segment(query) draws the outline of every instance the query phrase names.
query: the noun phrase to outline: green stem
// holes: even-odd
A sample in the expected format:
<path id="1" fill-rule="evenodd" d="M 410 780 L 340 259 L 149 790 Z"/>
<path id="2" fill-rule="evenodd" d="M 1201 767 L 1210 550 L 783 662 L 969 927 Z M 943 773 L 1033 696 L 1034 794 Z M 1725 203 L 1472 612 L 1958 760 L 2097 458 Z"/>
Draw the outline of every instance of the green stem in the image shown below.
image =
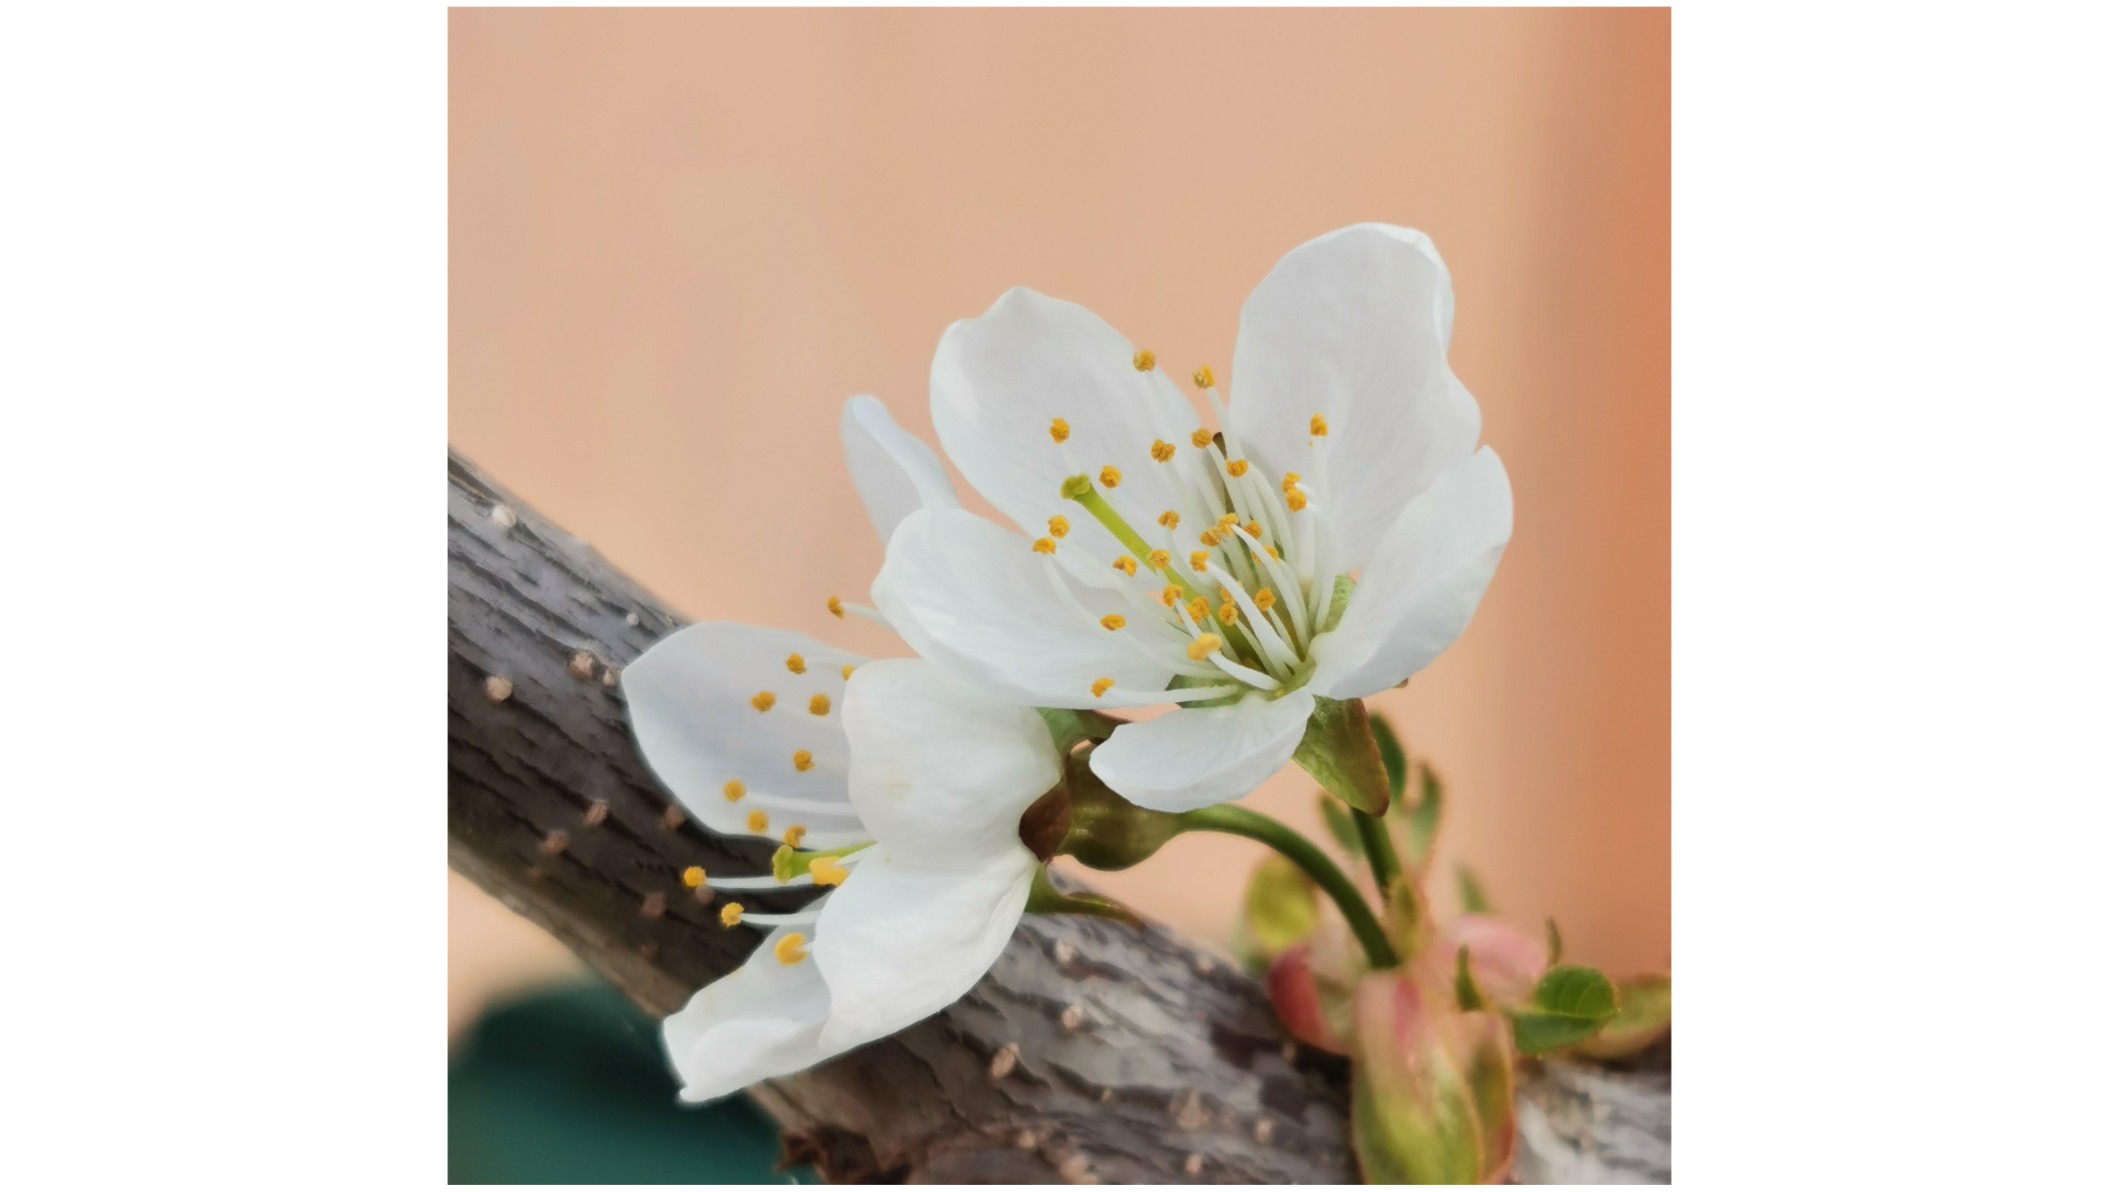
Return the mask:
<path id="1" fill-rule="evenodd" d="M 1371 967 L 1380 970 L 1394 968 L 1399 961 L 1378 919 L 1347 875 L 1315 844 L 1281 822 L 1240 807 L 1224 804 L 1189 811 L 1177 816 L 1184 831 L 1214 831 L 1243 837 L 1268 845 L 1302 869 L 1338 906 L 1365 951 Z"/>
<path id="2" fill-rule="evenodd" d="M 1365 854 L 1380 895 L 1388 900 L 1393 883 L 1401 878 L 1402 868 L 1388 828 L 1381 817 L 1369 815 L 1355 810 L 1352 817 Z"/>

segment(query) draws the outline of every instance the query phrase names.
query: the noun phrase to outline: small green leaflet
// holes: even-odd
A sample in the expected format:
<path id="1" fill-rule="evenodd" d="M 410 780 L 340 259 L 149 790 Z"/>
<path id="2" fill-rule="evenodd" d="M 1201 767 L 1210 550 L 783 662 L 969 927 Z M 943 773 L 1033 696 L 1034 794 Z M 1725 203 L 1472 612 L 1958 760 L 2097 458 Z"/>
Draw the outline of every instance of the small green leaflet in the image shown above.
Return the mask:
<path id="1" fill-rule="evenodd" d="M 1616 992 L 1610 980 L 1598 970 L 1584 966 L 1561 966 L 1550 969 L 1540 980 L 1527 1007 L 1511 1012 L 1516 1046 L 1520 1053 L 1533 1056 L 1577 1044 L 1591 1036 L 1618 1013 Z"/>

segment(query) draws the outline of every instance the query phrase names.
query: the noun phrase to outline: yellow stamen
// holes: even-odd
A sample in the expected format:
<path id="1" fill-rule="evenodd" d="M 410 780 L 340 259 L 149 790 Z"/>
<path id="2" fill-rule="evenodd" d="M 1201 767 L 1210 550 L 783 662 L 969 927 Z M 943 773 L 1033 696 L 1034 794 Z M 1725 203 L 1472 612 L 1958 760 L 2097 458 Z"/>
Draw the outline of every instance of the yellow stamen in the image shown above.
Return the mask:
<path id="1" fill-rule="evenodd" d="M 1121 555 L 1113 563 L 1113 569 L 1120 570 L 1130 577 L 1137 574 L 1138 562 L 1129 555 Z"/>
<path id="2" fill-rule="evenodd" d="M 1187 603 L 1187 610 L 1191 615 L 1193 621 L 1202 623 L 1206 621 L 1208 614 L 1208 605 L 1207 600 L 1203 597 L 1195 597 Z"/>
<path id="3" fill-rule="evenodd" d="M 845 613 L 841 598 L 836 595 L 831 595 L 826 602 L 827 609 L 835 618 L 844 619 Z"/>
<path id="4" fill-rule="evenodd" d="M 1068 519 L 1063 516 L 1056 515 L 1048 519 L 1048 531 L 1055 538 L 1064 538 L 1071 528 Z"/>
<path id="5" fill-rule="evenodd" d="M 707 880 L 707 875 L 703 867 L 694 865 L 682 870 L 681 879 L 684 886 L 689 889 L 698 889 L 705 885 Z"/>
<path id="6" fill-rule="evenodd" d="M 1223 514 L 1217 521 L 1217 528 L 1225 531 L 1236 524 L 1240 519 L 1239 515 L 1232 512 Z"/>
<path id="7" fill-rule="evenodd" d="M 1204 449 L 1213 442 L 1213 433 L 1203 428 L 1194 431 L 1189 439 L 1195 448 Z"/>
<path id="8" fill-rule="evenodd" d="M 1282 482 L 1282 486 L 1284 491 L 1292 488 L 1301 481 L 1301 477 L 1299 473 L 1289 472 L 1284 475 Z"/>
<path id="9" fill-rule="evenodd" d="M 828 696 L 822 693 L 812 695 L 807 708 L 811 714 L 817 716 L 824 716 L 828 714 L 831 708 L 831 702 Z"/>
<path id="10" fill-rule="evenodd" d="M 1282 558 L 1280 549 L 1276 546 L 1269 544 L 1265 548 L 1266 552 L 1273 560 L 1278 561 Z"/>
<path id="11" fill-rule="evenodd" d="M 798 772 L 806 772 L 813 768 L 814 762 L 811 751 L 805 750 L 795 750 L 792 756 L 792 762 L 794 769 Z"/>
<path id="12" fill-rule="evenodd" d="M 1196 387 L 1203 390 L 1210 389 L 1215 386 L 1215 376 L 1210 366 L 1203 365 L 1193 373 L 1193 380 Z"/>
<path id="13" fill-rule="evenodd" d="M 756 693 L 750 700 L 751 705 L 759 712 L 767 712 L 775 705 L 777 696 L 772 692 L 768 690 Z"/>
<path id="14" fill-rule="evenodd" d="M 1157 462 L 1167 462 L 1173 457 L 1176 450 L 1175 446 L 1158 438 L 1151 445 L 1151 457 Z"/>
<path id="15" fill-rule="evenodd" d="M 769 826 L 769 816 L 764 810 L 754 810 L 749 813 L 746 822 L 747 829 L 754 833 L 763 833 Z"/>
<path id="16" fill-rule="evenodd" d="M 1042 537 L 1035 540 L 1032 544 L 1033 552 L 1049 555 L 1056 553 L 1056 543 L 1050 537 Z"/>
<path id="17" fill-rule="evenodd" d="M 1158 548 L 1150 552 L 1146 561 L 1152 568 L 1161 569 L 1167 567 L 1170 562 L 1170 553 L 1164 549 Z"/>
<path id="18" fill-rule="evenodd" d="M 1221 536 L 1218 530 L 1210 528 L 1202 533 L 1199 540 L 1201 544 L 1210 548 L 1218 546 L 1221 541 Z"/>
<path id="19" fill-rule="evenodd" d="M 1287 505 L 1290 511 L 1301 511 L 1306 507 L 1308 498 L 1305 492 L 1298 488 L 1289 488 L 1285 493 Z"/>
<path id="20" fill-rule="evenodd" d="M 783 964 L 794 965 L 806 958 L 808 954 L 804 947 L 805 937 L 802 933 L 796 932 L 782 937 L 774 946 L 774 956 Z"/>
<path id="21" fill-rule="evenodd" d="M 1254 602 L 1261 612 L 1271 610 L 1276 600 L 1276 595 L 1271 589 L 1261 588 L 1254 595 Z"/>
<path id="22" fill-rule="evenodd" d="M 1197 551 L 1190 554 L 1189 561 L 1191 569 L 1197 572 L 1205 572 L 1210 553 L 1206 551 Z"/>
<path id="23" fill-rule="evenodd" d="M 723 785 L 722 792 L 726 800 L 732 803 L 740 801 L 744 797 L 746 790 L 745 784 L 739 779 L 731 779 Z"/>
<path id="24" fill-rule="evenodd" d="M 741 922 L 744 910 L 740 903 L 730 902 L 723 906 L 719 915 L 722 925 L 727 928 L 733 928 Z"/>
<path id="25" fill-rule="evenodd" d="M 1113 613 L 1100 618 L 1100 624 L 1108 631 L 1116 631 L 1124 627 L 1126 619 L 1122 614 Z"/>
<path id="26" fill-rule="evenodd" d="M 846 680 L 850 678 L 855 668 L 854 664 L 843 664 L 841 670 L 842 680 Z"/>
<path id="27" fill-rule="evenodd" d="M 1247 474 L 1250 464 L 1248 460 L 1238 459 L 1227 462 L 1226 470 L 1231 477 L 1240 478 Z"/>
<path id="28" fill-rule="evenodd" d="M 836 858 L 829 856 L 819 856 L 811 859 L 808 863 L 808 871 L 817 885 L 826 886 L 838 886 L 850 875 L 850 871 L 838 863 Z"/>
<path id="29" fill-rule="evenodd" d="M 1142 372 L 1150 371 L 1155 367 L 1156 361 L 1155 354 L 1150 350 L 1143 349 L 1136 352 L 1133 357 L 1133 365 L 1137 371 Z"/>
<path id="30" fill-rule="evenodd" d="M 1071 430 L 1066 420 L 1062 418 L 1055 417 L 1051 422 L 1049 430 L 1051 437 L 1056 444 L 1066 442 L 1070 436 Z"/>
<path id="31" fill-rule="evenodd" d="M 1182 590 L 1174 584 L 1165 587 L 1161 592 L 1159 598 L 1166 607 L 1174 607 L 1178 599 L 1182 594 Z"/>
<path id="32" fill-rule="evenodd" d="M 1177 511 L 1173 510 L 1167 510 L 1158 516 L 1157 520 L 1164 528 L 1174 530 L 1178 525 L 1181 519 Z"/>
<path id="33" fill-rule="evenodd" d="M 1194 661 L 1202 661 L 1209 655 L 1219 651 L 1223 640 L 1217 635 L 1210 633 L 1200 633 L 1187 648 L 1187 656 Z"/>
<path id="34" fill-rule="evenodd" d="M 1328 424 L 1320 412 L 1312 415 L 1309 425 L 1309 431 L 1312 436 L 1322 437 L 1328 435 L 1329 431 Z"/>
<path id="35" fill-rule="evenodd" d="M 1217 612 L 1218 619 L 1225 625 L 1233 625 L 1238 618 L 1238 607 L 1232 602 L 1221 605 Z"/>
<path id="36" fill-rule="evenodd" d="M 1120 470 L 1115 467 L 1107 465 L 1101 469 L 1098 475 L 1099 482 L 1106 488 L 1115 488 L 1120 484 L 1122 477 Z"/>
<path id="37" fill-rule="evenodd" d="M 1244 528 L 1246 533 L 1255 539 L 1261 536 L 1262 532 L 1261 527 L 1255 519 L 1244 522 Z"/>
<path id="38" fill-rule="evenodd" d="M 788 827 L 783 834 L 783 840 L 789 847 L 799 847 L 807 832 L 806 825 L 795 824 Z"/>
<path id="39" fill-rule="evenodd" d="M 791 673 L 799 675 L 806 672 L 806 662 L 800 653 L 792 653 L 787 657 L 785 665 Z"/>
<path id="40" fill-rule="evenodd" d="M 1091 684 L 1092 696 L 1100 697 L 1114 685 L 1114 680 L 1107 677 L 1100 677 Z"/>

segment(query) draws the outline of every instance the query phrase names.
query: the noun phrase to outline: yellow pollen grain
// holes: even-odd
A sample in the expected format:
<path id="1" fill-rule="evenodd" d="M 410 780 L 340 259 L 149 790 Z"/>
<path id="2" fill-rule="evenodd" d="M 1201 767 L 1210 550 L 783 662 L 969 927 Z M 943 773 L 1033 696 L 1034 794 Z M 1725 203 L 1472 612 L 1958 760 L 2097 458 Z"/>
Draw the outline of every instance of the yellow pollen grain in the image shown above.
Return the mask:
<path id="1" fill-rule="evenodd" d="M 1209 551 L 1197 551 L 1190 554 L 1189 561 L 1191 569 L 1197 572 L 1205 572 L 1209 556 Z"/>
<path id="2" fill-rule="evenodd" d="M 1261 537 L 1262 531 L 1258 522 L 1254 519 L 1245 522 L 1243 527 L 1247 533 L 1253 538 Z"/>
<path id="3" fill-rule="evenodd" d="M 1190 437 L 1190 441 L 1195 448 L 1204 449 L 1212 444 L 1213 434 L 1203 427 L 1194 431 Z"/>
<path id="4" fill-rule="evenodd" d="M 1215 375 L 1210 366 L 1202 365 L 1193 373 L 1193 380 L 1196 387 L 1203 390 L 1210 389 L 1215 386 Z"/>
<path id="5" fill-rule="evenodd" d="M 1174 607 L 1183 591 L 1175 584 L 1165 586 L 1159 595 L 1160 602 L 1166 607 Z"/>
<path id="6" fill-rule="evenodd" d="M 808 871 L 815 883 L 824 886 L 836 886 L 842 883 L 850 874 L 849 870 L 839 864 L 835 858 L 828 856 L 819 856 L 811 859 L 808 864 Z"/>
<path id="7" fill-rule="evenodd" d="M 1052 538 L 1046 537 L 1037 538 L 1031 545 L 1034 552 L 1049 555 L 1056 553 L 1056 543 Z"/>
<path id="8" fill-rule="evenodd" d="M 1217 528 L 1225 531 L 1236 524 L 1240 519 L 1239 515 L 1232 512 L 1223 514 L 1217 521 Z"/>
<path id="9" fill-rule="evenodd" d="M 744 797 L 746 790 L 745 784 L 739 779 L 731 779 L 723 785 L 722 792 L 726 800 L 732 803 L 740 801 Z"/>
<path id="10" fill-rule="evenodd" d="M 1217 635 L 1210 633 L 1200 633 L 1187 648 L 1187 656 L 1194 661 L 1202 661 L 1208 656 L 1219 651 L 1223 640 Z"/>
<path id="11" fill-rule="evenodd" d="M 821 692 L 812 696 L 808 704 L 808 709 L 811 714 L 817 716 L 826 716 L 831 710 L 831 701 L 829 697 Z"/>
<path id="12" fill-rule="evenodd" d="M 1124 627 L 1127 619 L 1121 614 L 1113 613 L 1100 618 L 1099 623 L 1108 631 L 1116 631 Z"/>
<path id="13" fill-rule="evenodd" d="M 1120 555 L 1113 563 L 1113 569 L 1123 571 L 1129 578 L 1137 573 L 1138 563 L 1131 555 Z"/>
<path id="14" fill-rule="evenodd" d="M 689 889 L 698 889 L 706 884 L 707 876 L 705 871 L 702 867 L 694 865 L 682 870 L 681 878 L 682 884 Z"/>
<path id="15" fill-rule="evenodd" d="M 1051 422 L 1049 430 L 1050 435 L 1055 443 L 1065 443 L 1071 435 L 1071 428 L 1064 418 L 1055 417 Z"/>
<path id="16" fill-rule="evenodd" d="M 1247 474 L 1250 464 L 1248 460 L 1238 459 L 1227 462 L 1226 470 L 1231 477 L 1240 478 Z"/>
<path id="17" fill-rule="evenodd" d="M 855 668 L 854 664 L 842 664 L 841 672 L 842 680 L 846 680 L 850 678 Z"/>
<path id="18" fill-rule="evenodd" d="M 1299 512 L 1306 507 L 1308 499 L 1306 493 L 1298 488 L 1289 488 L 1285 493 L 1287 505 L 1290 510 Z"/>
<path id="19" fill-rule="evenodd" d="M 1181 519 L 1179 513 L 1174 510 L 1167 510 L 1158 516 L 1157 521 L 1164 528 L 1174 530 L 1178 525 Z"/>
<path id="20" fill-rule="evenodd" d="M 1278 561 L 1282 558 L 1280 549 L 1276 546 L 1269 544 L 1265 548 L 1266 552 L 1273 560 Z"/>
<path id="21" fill-rule="evenodd" d="M 1106 488 L 1115 488 L 1121 483 L 1122 473 L 1116 467 L 1107 465 L 1101 469 L 1098 475 L 1099 482 Z"/>
<path id="22" fill-rule="evenodd" d="M 747 830 L 756 833 L 764 832 L 769 826 L 769 816 L 764 810 L 754 810 L 749 813 L 746 822 Z"/>
<path id="23" fill-rule="evenodd" d="M 1093 697 L 1102 697 L 1114 684 L 1114 680 L 1108 677 L 1100 677 L 1091 684 L 1091 692 Z"/>
<path id="24" fill-rule="evenodd" d="M 1321 413 L 1315 413 L 1309 421 L 1309 431 L 1312 436 L 1322 437 L 1328 435 L 1329 431 L 1328 424 Z"/>
<path id="25" fill-rule="evenodd" d="M 766 712 L 775 706 L 777 697 L 773 692 L 767 690 L 756 693 L 750 700 L 751 705 L 759 712 Z"/>
<path id="26" fill-rule="evenodd" d="M 1159 569 L 1167 567 L 1170 561 L 1170 554 L 1166 549 L 1157 548 L 1149 553 L 1147 560 L 1150 566 Z"/>
<path id="27" fill-rule="evenodd" d="M 1254 602 L 1261 611 L 1266 611 L 1272 608 L 1276 600 L 1276 594 L 1270 589 L 1261 588 L 1254 595 Z"/>
<path id="28" fill-rule="evenodd" d="M 799 847 L 807 832 L 806 825 L 796 824 L 788 827 L 783 834 L 783 840 L 789 847 Z"/>
<path id="29" fill-rule="evenodd" d="M 1294 472 L 1290 472 L 1285 474 L 1281 483 L 1284 491 L 1290 489 L 1300 482 L 1301 478 L 1301 474 Z"/>
<path id="30" fill-rule="evenodd" d="M 1221 541 L 1221 536 L 1218 530 L 1211 528 L 1202 532 L 1199 541 L 1203 546 L 1212 547 L 1218 546 Z"/>
<path id="31" fill-rule="evenodd" d="M 1151 445 L 1151 457 L 1157 462 L 1168 462 L 1174 455 L 1176 449 L 1174 444 L 1163 441 L 1158 438 Z"/>
<path id="32" fill-rule="evenodd" d="M 1204 597 L 1195 597 L 1187 603 L 1187 610 L 1191 615 L 1193 621 L 1202 623 L 1206 621 L 1208 614 L 1208 603 Z"/>
<path id="33" fill-rule="evenodd" d="M 730 902 L 722 907 L 719 916 L 723 926 L 729 928 L 737 926 L 741 921 L 745 910 L 740 903 Z"/>
<path id="34" fill-rule="evenodd" d="M 1133 367 L 1140 372 L 1146 372 L 1152 370 L 1156 364 L 1156 357 L 1153 351 L 1143 349 L 1136 352 L 1133 357 Z"/>
<path id="35" fill-rule="evenodd" d="M 792 653 L 787 657 L 785 665 L 791 673 L 799 675 L 805 673 L 807 669 L 805 660 L 800 653 Z"/>
<path id="36" fill-rule="evenodd" d="M 792 762 L 794 769 L 798 772 L 806 772 L 813 768 L 814 764 L 813 754 L 807 750 L 795 750 L 792 756 Z"/>
<path id="37" fill-rule="evenodd" d="M 805 948 L 805 936 L 797 931 L 782 937 L 774 946 L 774 956 L 784 965 L 794 965 L 806 958 L 808 954 Z"/>
<path id="38" fill-rule="evenodd" d="M 843 619 L 845 615 L 844 607 L 839 596 L 833 595 L 828 598 L 826 604 L 827 610 L 836 618 Z"/>
<path id="39" fill-rule="evenodd" d="M 1218 619 L 1225 625 L 1233 625 L 1238 617 L 1238 608 L 1233 602 L 1221 605 L 1217 612 Z"/>
<path id="40" fill-rule="evenodd" d="M 1071 527 L 1067 517 L 1056 515 L 1048 519 L 1048 532 L 1055 538 L 1062 538 L 1066 536 Z"/>

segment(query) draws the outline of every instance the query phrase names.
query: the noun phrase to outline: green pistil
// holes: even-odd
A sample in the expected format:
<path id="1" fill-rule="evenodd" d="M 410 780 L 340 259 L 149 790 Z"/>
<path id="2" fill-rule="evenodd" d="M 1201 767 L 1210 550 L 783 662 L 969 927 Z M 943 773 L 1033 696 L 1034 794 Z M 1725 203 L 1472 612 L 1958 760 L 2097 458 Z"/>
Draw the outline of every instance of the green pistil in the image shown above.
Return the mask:
<path id="1" fill-rule="evenodd" d="M 807 873 L 810 862 L 815 859 L 844 857 L 871 847 L 869 841 L 829 850 L 799 850 L 784 844 L 777 849 L 772 857 L 772 871 L 775 878 L 783 883 L 791 881 L 796 877 Z"/>
<path id="2" fill-rule="evenodd" d="M 1067 478 L 1061 485 L 1061 495 L 1080 504 L 1145 565 L 1154 550 L 1097 491 L 1088 475 L 1076 475 Z M 1156 570 L 1190 598 L 1202 595 L 1176 567 L 1174 555 L 1170 563 Z"/>

